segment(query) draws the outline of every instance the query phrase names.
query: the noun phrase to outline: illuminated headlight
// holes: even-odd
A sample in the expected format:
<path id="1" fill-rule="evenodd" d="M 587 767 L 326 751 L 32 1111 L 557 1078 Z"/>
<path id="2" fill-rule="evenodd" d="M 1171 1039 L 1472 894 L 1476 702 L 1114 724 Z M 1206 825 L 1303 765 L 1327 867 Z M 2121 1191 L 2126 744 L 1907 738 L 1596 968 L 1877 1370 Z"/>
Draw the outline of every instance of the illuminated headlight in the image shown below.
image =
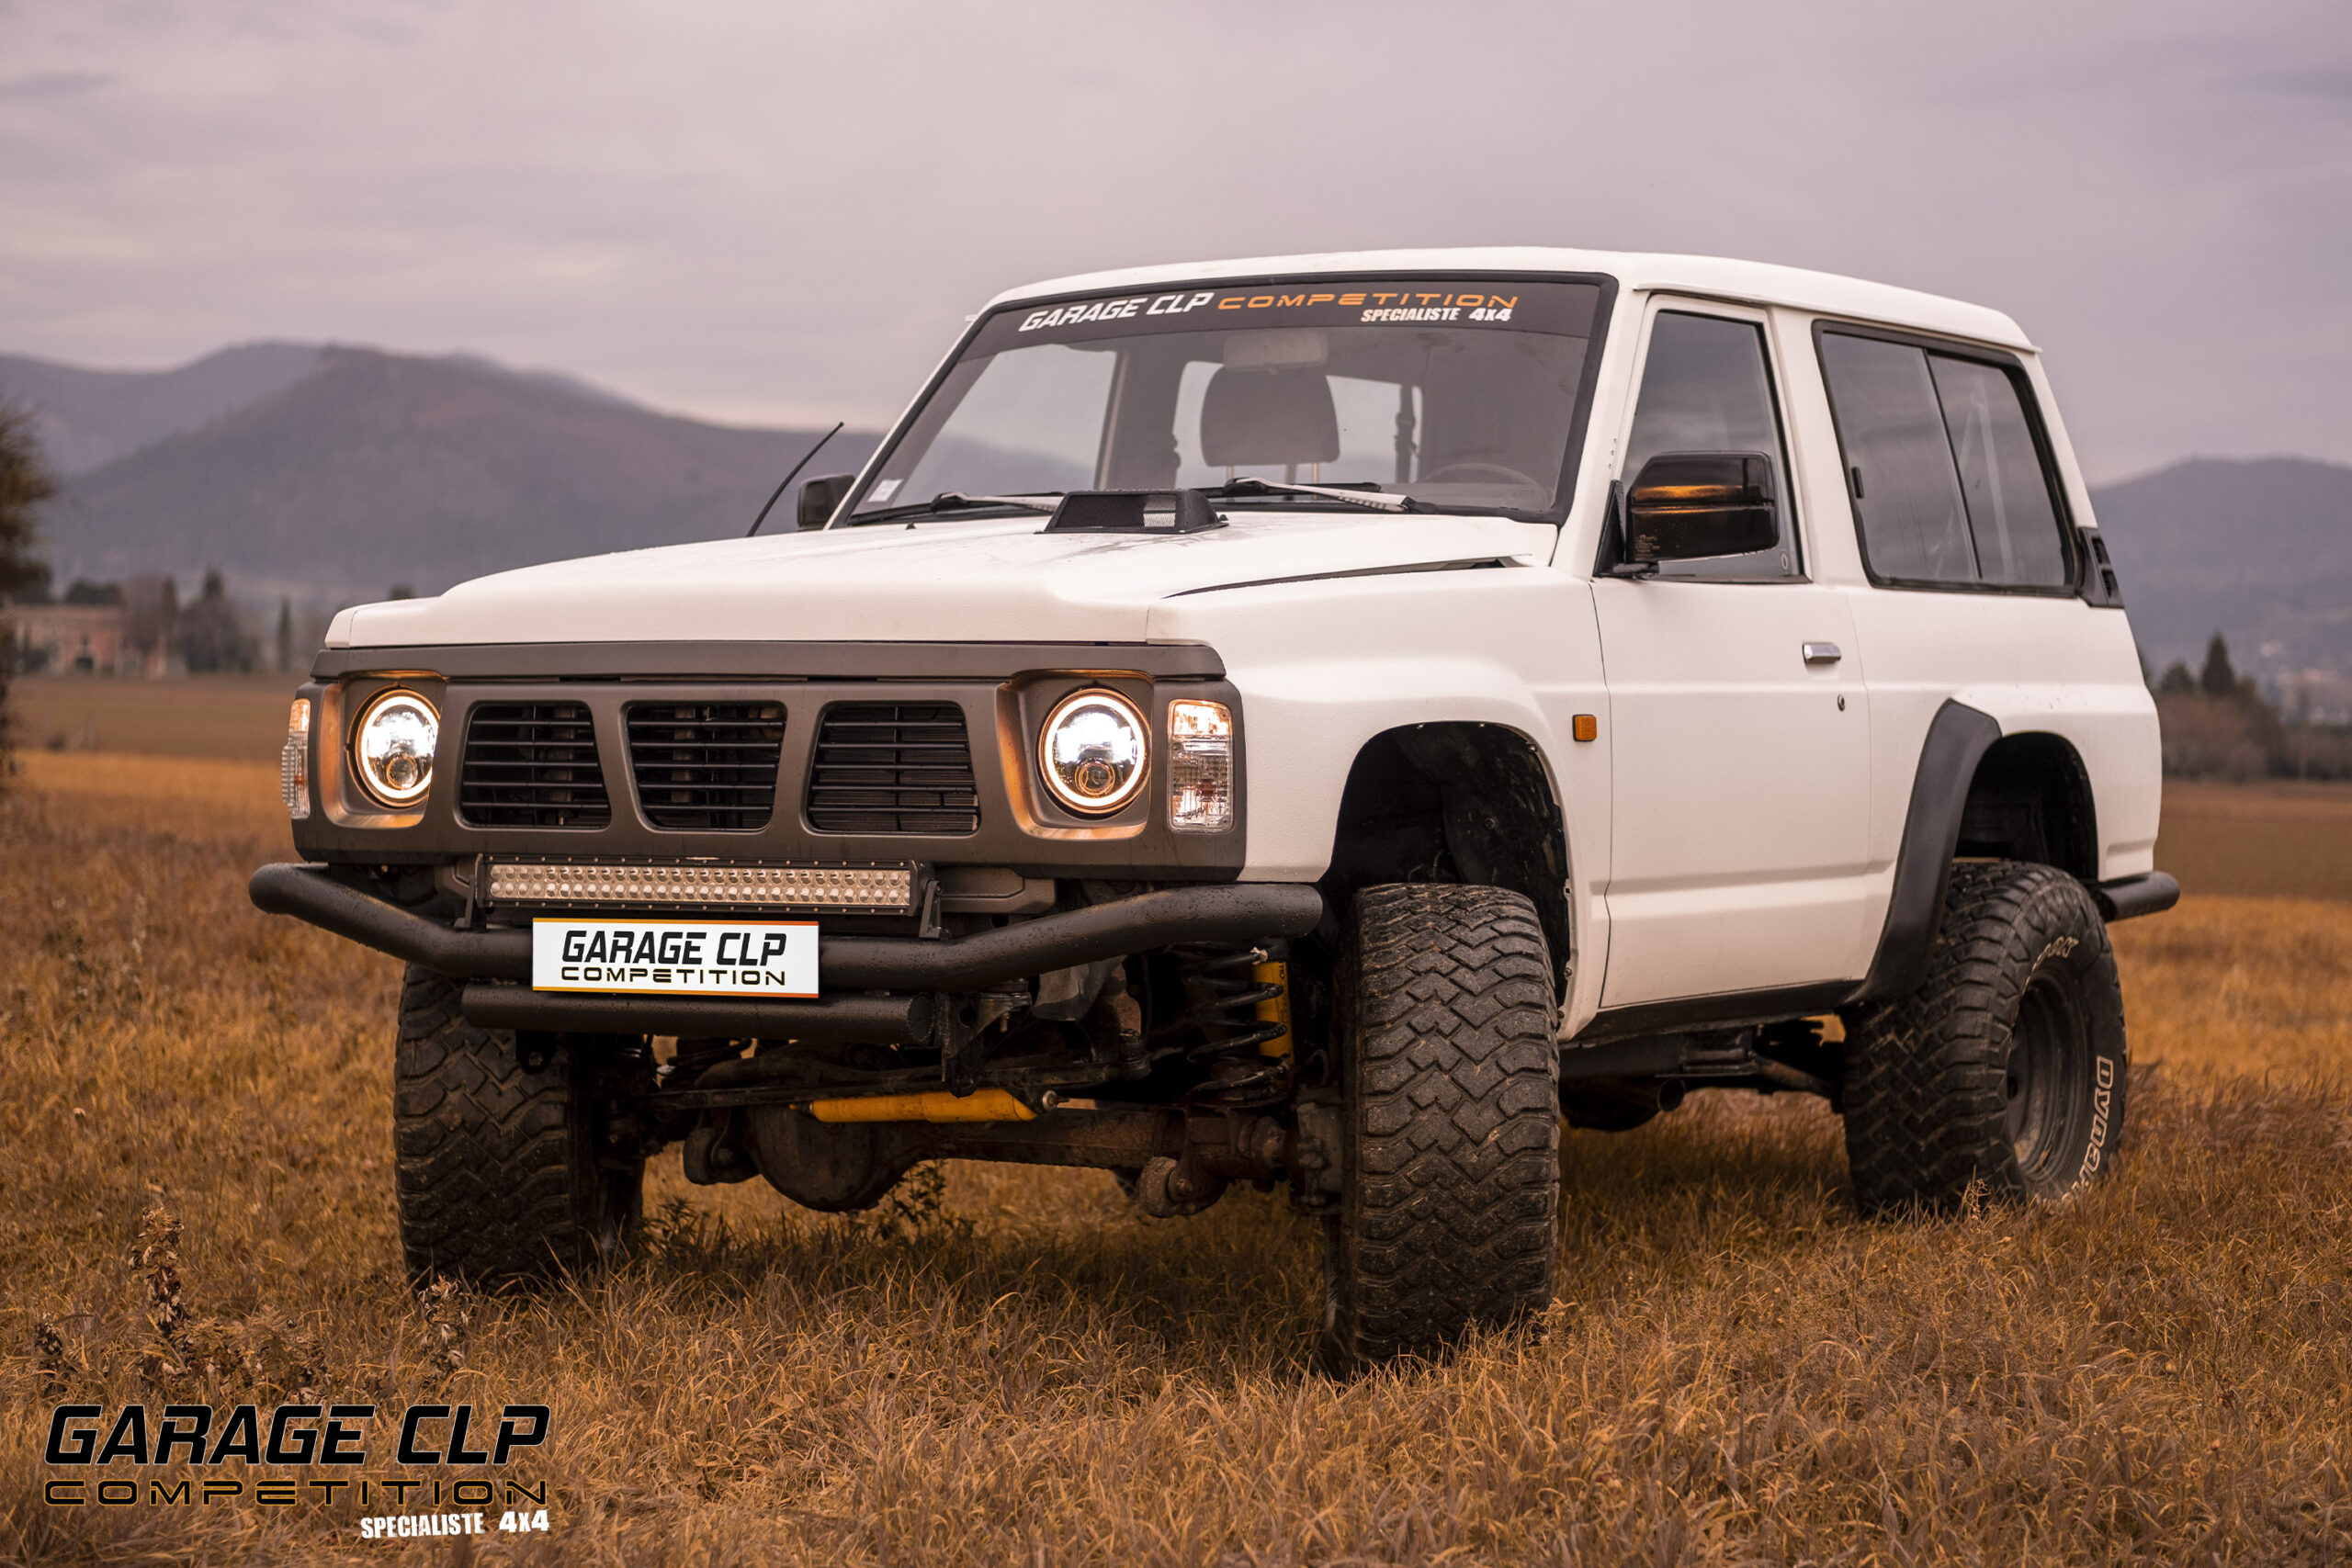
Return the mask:
<path id="1" fill-rule="evenodd" d="M 290 707 L 288 730 L 281 756 L 281 778 L 284 804 L 291 820 L 306 820 L 311 814 L 308 772 L 308 745 L 311 707 L 308 698 L 296 698 Z"/>
<path id="2" fill-rule="evenodd" d="M 1062 700 L 1050 713 L 1041 731 L 1040 763 L 1045 784 L 1057 801 L 1076 813 L 1093 816 L 1114 812 L 1133 798 L 1145 784 L 1148 753 L 1148 727 L 1138 708 L 1115 692 L 1098 688 L 1078 692 Z"/>
<path id="3" fill-rule="evenodd" d="M 1233 724 L 1227 705 L 1205 700 L 1184 699 L 1170 703 L 1168 711 L 1170 750 L 1170 825 L 1178 831 L 1219 831 L 1230 829 L 1234 815 Z"/>
<path id="4" fill-rule="evenodd" d="M 369 704 L 354 730 L 351 753 L 364 791 L 379 803 L 391 807 L 408 807 L 422 800 L 429 788 L 437 740 L 437 715 L 432 705 L 416 693 L 396 688 L 381 694 Z"/>

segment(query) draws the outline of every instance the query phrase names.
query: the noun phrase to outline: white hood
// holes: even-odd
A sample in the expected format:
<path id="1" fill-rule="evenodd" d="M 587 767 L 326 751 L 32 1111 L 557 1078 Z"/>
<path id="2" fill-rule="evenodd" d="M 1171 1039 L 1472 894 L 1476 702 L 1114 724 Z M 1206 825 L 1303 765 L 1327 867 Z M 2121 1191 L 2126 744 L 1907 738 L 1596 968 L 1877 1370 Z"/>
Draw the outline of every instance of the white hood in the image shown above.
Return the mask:
<path id="1" fill-rule="evenodd" d="M 339 615 L 326 639 L 329 647 L 606 641 L 1146 641 L 1151 605 L 1170 596 L 1205 588 L 1476 559 L 1549 560 L 1556 529 L 1496 518 L 1354 513 L 1298 515 L 1235 511 L 1228 527 L 1179 536 L 1043 532 L 1043 518 L 888 525 L 685 545 L 588 558 L 502 573 L 463 583 L 435 598 L 364 605 Z"/>

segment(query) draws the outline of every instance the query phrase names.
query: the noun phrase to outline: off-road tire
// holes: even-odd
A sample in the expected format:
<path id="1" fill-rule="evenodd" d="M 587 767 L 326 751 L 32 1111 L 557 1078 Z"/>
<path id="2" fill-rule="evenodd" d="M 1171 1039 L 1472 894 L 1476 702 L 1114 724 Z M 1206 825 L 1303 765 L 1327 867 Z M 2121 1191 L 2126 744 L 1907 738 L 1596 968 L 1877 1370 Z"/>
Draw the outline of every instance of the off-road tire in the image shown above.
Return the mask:
<path id="1" fill-rule="evenodd" d="M 1346 1377 L 1402 1355 L 1437 1353 L 1475 1325 L 1498 1325 L 1551 1302 L 1556 1268 L 1560 1119 L 1549 953 L 1536 909 L 1522 895 L 1492 886 L 1389 884 L 1358 894 L 1339 969 L 1335 1071 L 1341 1097 L 1341 1201 L 1326 1221 L 1326 1322 L 1319 1352 L 1327 1371 Z"/>
<path id="2" fill-rule="evenodd" d="M 2113 954 L 2102 918 L 2081 882 L 2056 868 L 2015 861 L 1957 864 L 1927 977 L 1916 990 L 1874 1008 L 1849 1026 L 1843 1089 L 1844 1127 L 1856 1201 L 1864 1213 L 1951 1208 L 1977 1180 L 1988 1197 L 2054 1201 L 2074 1192 L 2114 1161 L 2123 1128 L 2128 1060 L 2123 1012 Z"/>
<path id="3" fill-rule="evenodd" d="M 585 1268 L 616 1253 L 642 1213 L 642 1159 L 598 1162 L 592 1064 L 554 1037 L 545 1037 L 545 1056 L 526 1066 L 513 1032 L 476 1028 L 460 1012 L 458 984 L 430 970 L 411 964 L 403 983 L 395 1057 L 394 1141 L 400 1230 L 406 1269 L 420 1283 L 445 1274 L 482 1285 Z"/>

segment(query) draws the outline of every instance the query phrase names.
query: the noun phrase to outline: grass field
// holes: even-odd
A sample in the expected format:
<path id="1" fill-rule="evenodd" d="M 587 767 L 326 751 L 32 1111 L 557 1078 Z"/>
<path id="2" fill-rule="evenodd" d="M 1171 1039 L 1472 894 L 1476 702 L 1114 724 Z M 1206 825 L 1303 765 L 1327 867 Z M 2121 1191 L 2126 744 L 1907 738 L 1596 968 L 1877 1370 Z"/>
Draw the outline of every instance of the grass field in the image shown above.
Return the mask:
<path id="1" fill-rule="evenodd" d="M 1867 1224 L 1849 1213 L 1836 1121 L 1814 1100 L 1713 1093 L 1634 1134 L 1568 1136 L 1563 1301 L 1540 1322 L 1347 1387 L 1311 1371 L 1317 1238 L 1278 1201 L 1243 1192 L 1191 1222 L 1144 1219 L 1098 1174 L 951 1167 L 941 1200 L 846 1219 L 797 1212 L 761 1186 L 688 1188 L 672 1154 L 656 1163 L 650 1244 L 628 1267 L 543 1293 L 424 1307 L 397 1274 L 389 1165 L 389 1027 L 396 965 L 244 904 L 243 874 L 289 848 L 269 765 L 68 752 L 28 755 L 0 822 L 0 1033 L 12 1059 L 0 1103 L 13 1156 L 0 1172 L 0 1560 L 45 1562 L 384 1561 L 873 1563 L 2340 1563 L 2352 1544 L 2352 792 L 2174 790 L 2163 857 L 2196 890 L 2173 915 L 2117 928 L 2135 1054 L 2128 1151 L 2113 1179 L 2064 1208 Z M 40 1454 L 52 1402 L 290 1401 L 305 1387 L 332 1401 L 552 1404 L 554 1442 L 509 1473 L 551 1485 L 552 1536 L 401 1548 L 356 1539 L 357 1506 L 45 1507 Z M 176 1217 L 180 1325 L 165 1346 L 150 1325 L 153 1273 L 126 1260 L 156 1206 Z"/>
<path id="2" fill-rule="evenodd" d="M 14 717 L 16 744 L 24 750 L 91 750 L 275 761 L 286 737 L 288 704 L 302 676 L 271 674 L 208 676 L 166 680 L 106 676 L 17 676 L 10 680 L 8 706 Z"/>

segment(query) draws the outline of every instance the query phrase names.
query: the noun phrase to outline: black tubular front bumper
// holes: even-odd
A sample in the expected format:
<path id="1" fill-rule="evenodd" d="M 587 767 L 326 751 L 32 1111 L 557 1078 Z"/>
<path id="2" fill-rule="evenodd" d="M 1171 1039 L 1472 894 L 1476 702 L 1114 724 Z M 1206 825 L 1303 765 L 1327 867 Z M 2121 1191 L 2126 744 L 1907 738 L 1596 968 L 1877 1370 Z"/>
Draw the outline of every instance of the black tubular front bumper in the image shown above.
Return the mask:
<path id="1" fill-rule="evenodd" d="M 967 991 L 1174 943 L 1304 935 L 1323 916 L 1323 897 L 1312 885 L 1267 883 L 1221 883 L 1162 889 L 960 937 L 931 939 L 826 935 L 820 940 L 820 975 L 826 992 L 888 991 L 916 992 Z M 289 915 L 396 957 L 462 979 L 529 981 L 532 935 L 527 929 L 458 930 L 402 909 L 335 880 L 322 866 L 279 863 L 256 870 L 248 887 L 254 905 L 266 912 Z"/>

